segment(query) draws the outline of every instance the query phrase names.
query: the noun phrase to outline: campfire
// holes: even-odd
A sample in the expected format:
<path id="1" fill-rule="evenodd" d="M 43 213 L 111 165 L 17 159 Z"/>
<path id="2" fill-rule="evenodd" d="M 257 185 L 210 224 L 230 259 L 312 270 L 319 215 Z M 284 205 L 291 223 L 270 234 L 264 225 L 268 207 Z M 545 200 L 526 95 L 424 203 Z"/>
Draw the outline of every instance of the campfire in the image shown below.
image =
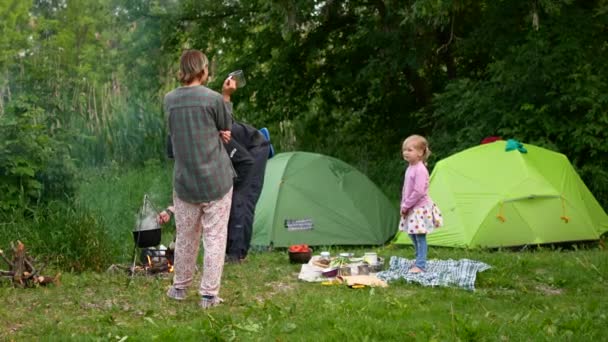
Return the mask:
<path id="1" fill-rule="evenodd" d="M 140 272 L 142 271 L 147 274 L 168 273 L 173 273 L 172 256 L 172 250 L 171 252 L 171 258 L 166 256 L 160 257 L 154 257 L 149 254 L 145 254 L 146 260 L 147 262 L 140 266 L 136 265 L 135 270 L 131 270 L 131 272 L 137 272 L 137 267 L 141 268 Z"/>
<path id="2" fill-rule="evenodd" d="M 59 284 L 60 274 L 58 274 L 54 277 L 43 276 L 41 273 L 47 265 L 46 263 L 39 267 L 34 266 L 38 262 L 26 253 L 25 245 L 21 241 L 17 241 L 16 245 L 12 243 L 11 244 L 13 256 L 11 261 L 4 253 L 4 251 L 0 250 L 0 256 L 9 267 L 9 271 L 0 270 L 0 277 L 10 278 L 12 281 L 14 286 L 19 288 L 32 287 L 40 285 L 46 285 L 52 283 Z"/>
<path id="3" fill-rule="evenodd" d="M 112 271 L 117 269 L 126 270 L 132 276 L 138 274 L 145 275 L 168 274 L 173 273 L 173 261 L 174 251 L 173 247 L 167 248 L 161 244 L 161 226 L 157 219 L 158 211 L 151 202 L 147 194 L 144 194 L 143 204 L 137 218 L 135 228 L 132 232 L 134 241 L 133 258 L 133 262 L 131 266 L 117 265 L 112 265 L 107 271 Z M 139 263 L 137 256 L 139 250 Z"/>
<path id="4" fill-rule="evenodd" d="M 141 250 L 140 261 L 130 266 L 120 265 L 115 264 L 109 267 L 108 271 L 112 271 L 118 269 L 125 270 L 130 275 L 148 275 L 169 274 L 173 273 L 173 249 L 163 249 L 147 248 Z"/>

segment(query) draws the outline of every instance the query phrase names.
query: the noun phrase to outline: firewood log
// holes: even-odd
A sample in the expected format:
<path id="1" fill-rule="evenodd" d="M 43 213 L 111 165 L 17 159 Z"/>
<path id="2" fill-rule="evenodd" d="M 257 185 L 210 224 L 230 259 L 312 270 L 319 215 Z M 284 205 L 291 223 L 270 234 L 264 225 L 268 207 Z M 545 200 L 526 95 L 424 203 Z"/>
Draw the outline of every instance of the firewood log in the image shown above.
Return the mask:
<path id="1" fill-rule="evenodd" d="M 24 262 L 25 254 L 25 248 L 24 244 L 20 241 L 18 241 L 17 246 L 13 248 L 13 266 L 14 264 L 13 271 L 14 273 L 13 278 L 13 282 L 15 286 L 21 287 L 25 287 L 23 276 L 23 273 L 26 271 Z"/>
<path id="2" fill-rule="evenodd" d="M 0 270 L 0 277 L 12 278 L 13 286 L 22 288 L 27 287 L 50 284 L 50 283 L 59 284 L 59 274 L 54 277 L 50 277 L 41 275 L 41 270 L 45 268 L 48 262 L 38 269 L 35 266 L 36 260 L 27 254 L 25 246 L 21 241 L 17 241 L 16 245 L 11 242 L 11 246 L 13 254 L 12 261 L 8 259 L 2 250 L 0 250 L 0 256 L 9 266 L 9 271 Z"/>
<path id="3" fill-rule="evenodd" d="M 34 283 L 40 285 L 54 284 L 58 285 L 60 281 L 60 279 L 61 273 L 58 273 L 55 277 L 41 276 L 35 277 L 34 279 Z"/>
<path id="4" fill-rule="evenodd" d="M 24 261 L 26 268 L 30 273 L 35 274 L 37 273 L 35 268 L 34 267 L 32 263 L 27 256 L 25 256 Z"/>
<path id="5" fill-rule="evenodd" d="M 14 267 L 12 262 L 7 258 L 6 257 L 3 251 L 3 250 L 0 249 L 0 258 L 1 256 L 3 260 L 8 264 L 11 269 Z"/>
<path id="6" fill-rule="evenodd" d="M 150 266 L 147 270 L 148 273 L 153 274 L 164 272 L 168 271 L 168 265 L 166 264 L 161 264 L 159 265 L 155 265 L 151 267 Z"/>

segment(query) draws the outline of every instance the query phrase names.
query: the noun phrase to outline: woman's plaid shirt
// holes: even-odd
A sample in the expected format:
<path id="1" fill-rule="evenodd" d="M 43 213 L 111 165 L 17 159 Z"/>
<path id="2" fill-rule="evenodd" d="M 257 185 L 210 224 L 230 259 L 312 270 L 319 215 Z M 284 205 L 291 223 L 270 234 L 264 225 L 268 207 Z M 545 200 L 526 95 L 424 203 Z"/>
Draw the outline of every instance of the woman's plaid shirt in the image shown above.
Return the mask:
<path id="1" fill-rule="evenodd" d="M 209 202 L 219 199 L 228 192 L 232 186 L 235 173 L 228 155 L 225 150 L 219 135 L 219 130 L 230 130 L 232 119 L 232 103 L 224 101 L 222 95 L 204 86 L 188 86 L 178 88 L 165 95 L 164 102 L 164 109 L 167 117 L 175 161 L 173 179 L 174 191 L 181 200 L 191 203 Z"/>

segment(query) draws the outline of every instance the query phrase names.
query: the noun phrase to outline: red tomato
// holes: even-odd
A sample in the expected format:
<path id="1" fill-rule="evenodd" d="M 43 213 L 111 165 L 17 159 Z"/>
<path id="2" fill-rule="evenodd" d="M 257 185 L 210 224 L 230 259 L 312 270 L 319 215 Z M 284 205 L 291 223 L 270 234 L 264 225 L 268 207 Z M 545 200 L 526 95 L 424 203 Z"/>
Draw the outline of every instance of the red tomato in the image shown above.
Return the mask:
<path id="1" fill-rule="evenodd" d="M 292 245 L 289 247 L 289 251 L 293 253 L 298 253 L 309 252 L 310 249 L 309 249 L 308 245 L 304 244 L 300 244 L 298 245 Z"/>

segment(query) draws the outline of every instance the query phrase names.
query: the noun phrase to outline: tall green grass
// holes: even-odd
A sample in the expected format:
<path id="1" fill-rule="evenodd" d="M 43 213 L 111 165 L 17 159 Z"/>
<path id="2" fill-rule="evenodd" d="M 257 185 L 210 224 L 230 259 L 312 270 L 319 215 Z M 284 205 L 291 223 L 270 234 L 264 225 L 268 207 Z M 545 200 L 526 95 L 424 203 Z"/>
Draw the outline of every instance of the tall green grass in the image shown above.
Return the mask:
<path id="1" fill-rule="evenodd" d="M 168 163 L 160 163 L 155 160 L 150 160 L 142 167 L 125 168 L 114 164 L 101 168 L 92 168 L 83 171 L 86 179 L 81 185 L 77 193 L 76 200 L 79 204 L 92 212 L 99 220 L 103 222 L 111 244 L 115 247 L 116 252 L 113 256 L 114 262 L 121 262 L 129 259 L 133 246 L 133 240 L 132 231 L 136 225 L 138 214 L 143 204 L 144 195 L 147 194 L 152 204 L 160 211 L 172 202 L 172 166 Z"/>
<path id="2" fill-rule="evenodd" d="M 9 255 L 10 242 L 22 241 L 31 255 L 42 263 L 49 263 L 54 266 L 70 271 L 76 271 L 93 270 L 102 271 L 117 253 L 116 245 L 111 243 L 111 237 L 100 219 L 87 209 L 71 202 L 62 202 L 54 201 L 39 205 L 35 210 L 13 210 L 10 215 L 5 213 L 4 222 L 0 224 L 1 248 L 5 249 Z"/>
<path id="3" fill-rule="evenodd" d="M 73 144 L 75 156 L 83 166 L 100 165 L 105 165 L 116 162 L 122 165 L 135 165 L 142 166 L 144 162 L 153 159 L 161 160 L 164 153 L 166 133 L 164 117 L 159 97 L 158 101 L 133 98 L 129 103 L 125 103 L 124 99 L 120 99 L 111 105 L 109 113 L 94 120 L 75 115 L 71 120 L 69 127 L 78 133 Z"/>
<path id="4" fill-rule="evenodd" d="M 134 245 L 132 231 L 135 227 L 139 212 L 143 204 L 143 198 L 146 193 L 157 210 L 163 210 L 171 201 L 172 182 L 171 177 L 172 168 L 170 164 L 151 160 L 142 167 L 126 168 L 120 167 L 113 163 L 106 167 L 82 169 L 80 175 L 81 183 L 74 198 L 68 198 L 63 201 L 54 201 L 42 203 L 35 207 L 25 207 L 2 213 L 0 228 L 0 248 L 8 250 L 12 241 L 21 240 L 35 257 L 50 261 L 54 266 L 70 271 L 103 270 L 113 263 L 125 262 L 130 259 Z M 164 242 L 170 242 L 172 234 L 164 234 Z M 173 229 L 165 226 L 164 230 Z"/>

